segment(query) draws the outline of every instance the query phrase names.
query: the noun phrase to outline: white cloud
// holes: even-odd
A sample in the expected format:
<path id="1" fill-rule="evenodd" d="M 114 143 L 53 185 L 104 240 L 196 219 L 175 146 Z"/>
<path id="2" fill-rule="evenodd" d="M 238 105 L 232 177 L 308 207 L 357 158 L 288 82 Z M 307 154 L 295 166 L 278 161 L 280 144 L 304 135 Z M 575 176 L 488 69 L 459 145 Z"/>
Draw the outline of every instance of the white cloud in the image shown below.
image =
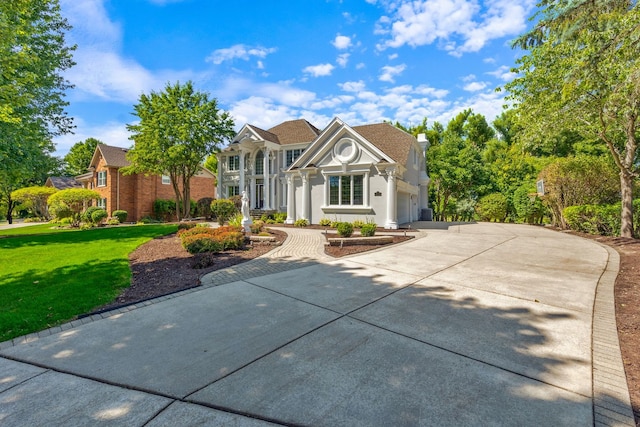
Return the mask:
<path id="1" fill-rule="evenodd" d="M 361 62 L 356 65 L 356 69 L 358 69 L 358 70 L 366 68 L 366 65 L 365 64 Z"/>
<path id="2" fill-rule="evenodd" d="M 275 104 L 281 104 L 291 107 L 305 107 L 316 99 L 316 94 L 313 92 L 293 87 L 291 81 L 282 81 L 271 83 L 261 83 L 245 78 L 234 76 L 225 79 L 219 87 L 212 92 L 214 96 L 226 104 L 233 104 L 244 98 L 250 97 L 263 98 L 269 98 Z"/>
<path id="3" fill-rule="evenodd" d="M 217 65 L 223 62 L 235 59 L 249 60 L 251 57 L 255 57 L 264 59 L 268 54 L 274 53 L 277 49 L 275 48 L 267 48 L 259 46 L 252 47 L 241 44 L 237 44 L 228 48 L 218 49 L 212 52 L 205 60 L 207 62 L 211 62 Z"/>
<path id="4" fill-rule="evenodd" d="M 377 21 L 375 34 L 388 36 L 376 47 L 380 50 L 408 45 L 414 47 L 432 44 L 436 41 L 442 42 L 440 47 L 457 57 L 466 52 L 475 52 L 480 50 L 491 40 L 519 33 L 526 28 L 527 16 L 534 6 L 534 0 L 486 0 L 481 8 L 477 0 L 418 0 L 414 1 L 382 2 L 391 16 L 384 16 Z"/>
<path id="5" fill-rule="evenodd" d="M 474 81 L 475 82 L 470 82 L 462 88 L 466 91 L 472 92 L 476 92 L 484 89 L 488 85 L 486 84 L 487 83 Z"/>
<path id="6" fill-rule="evenodd" d="M 74 123 L 76 127 L 74 134 L 69 134 L 57 137 L 52 140 L 56 146 L 55 156 L 64 157 L 73 145 L 90 137 L 95 138 L 108 145 L 126 148 L 133 146 L 133 141 L 129 140 L 130 133 L 126 130 L 126 123 L 110 122 L 98 125 L 90 125 L 86 123 L 80 118 L 74 116 Z"/>
<path id="7" fill-rule="evenodd" d="M 511 72 L 510 68 L 506 66 L 500 66 L 499 68 L 491 72 L 484 73 L 490 75 L 496 78 L 506 82 L 511 80 L 516 77 L 516 73 Z"/>
<path id="8" fill-rule="evenodd" d="M 395 81 L 394 78 L 402 73 L 406 68 L 406 64 L 401 64 L 396 66 L 384 66 L 382 67 L 380 76 L 377 78 L 381 81 L 384 81 L 393 83 Z"/>
<path id="9" fill-rule="evenodd" d="M 397 53 L 393 53 L 393 54 L 388 55 L 388 59 L 390 60 L 394 60 L 394 59 L 398 58 L 399 55 Z"/>
<path id="10" fill-rule="evenodd" d="M 355 81 L 347 82 L 339 84 L 338 85 L 343 91 L 348 92 L 359 92 L 363 91 L 365 87 L 365 83 L 361 80 L 359 81 Z"/>
<path id="11" fill-rule="evenodd" d="M 70 93 L 70 100 L 93 98 L 124 103 L 132 103 L 138 100 L 140 94 L 162 89 L 168 81 L 196 79 L 198 75 L 190 70 L 167 70 L 155 72 L 148 70 L 134 59 L 124 57 L 120 52 L 122 41 L 122 31 L 119 25 L 110 20 L 101 0 L 89 0 L 85 1 L 63 0 L 61 4 L 63 14 L 73 27 L 69 34 L 69 41 L 78 45 L 74 55 L 75 66 L 65 72 L 65 76 L 75 87 Z"/>
<path id="12" fill-rule="evenodd" d="M 332 42 L 333 46 L 337 49 L 339 50 L 343 50 L 349 48 L 351 45 L 351 38 L 347 36 L 345 36 L 338 34 Z"/>
<path id="13" fill-rule="evenodd" d="M 324 64 L 320 64 L 312 66 L 305 67 L 302 71 L 313 76 L 314 77 L 327 76 L 331 75 L 332 72 L 335 67 L 334 65 L 328 63 Z"/>
<path id="14" fill-rule="evenodd" d="M 341 67 L 343 68 L 347 65 L 350 55 L 349 53 L 345 53 L 340 55 L 339 55 L 336 60 L 337 64 Z"/>

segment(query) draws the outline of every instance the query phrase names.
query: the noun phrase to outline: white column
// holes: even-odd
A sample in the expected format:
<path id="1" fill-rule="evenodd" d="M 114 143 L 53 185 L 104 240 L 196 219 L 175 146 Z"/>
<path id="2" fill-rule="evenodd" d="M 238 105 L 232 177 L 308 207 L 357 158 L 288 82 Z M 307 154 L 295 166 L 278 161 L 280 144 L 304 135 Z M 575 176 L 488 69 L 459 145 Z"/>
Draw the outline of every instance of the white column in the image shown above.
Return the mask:
<path id="1" fill-rule="evenodd" d="M 387 217 L 385 225 L 385 228 L 390 229 L 398 229 L 397 218 L 397 202 L 396 181 L 395 168 L 391 169 L 387 169 L 386 173 L 387 175 Z"/>
<path id="2" fill-rule="evenodd" d="M 300 172 L 302 180 L 302 199 L 301 218 L 303 219 L 310 220 L 310 214 L 309 210 L 310 200 L 310 189 L 308 172 Z"/>
<path id="3" fill-rule="evenodd" d="M 271 210 L 270 195 L 269 164 L 270 150 L 266 147 L 264 151 L 263 162 L 263 180 L 264 184 L 263 191 L 264 205 L 263 209 L 267 210 Z"/>
<path id="4" fill-rule="evenodd" d="M 243 191 L 246 191 L 245 184 L 245 171 L 244 167 L 245 161 L 245 155 L 244 151 L 241 150 L 239 153 L 239 191 L 241 195 Z"/>
<path id="5" fill-rule="evenodd" d="M 222 189 L 223 165 L 223 160 L 224 158 L 220 155 L 216 155 L 218 159 L 217 168 L 217 181 L 216 198 L 218 199 L 226 197 L 227 196 L 222 194 L 223 190 Z"/>
<path id="6" fill-rule="evenodd" d="M 269 187 L 271 192 L 270 195 L 270 209 L 272 210 L 276 210 L 278 209 L 278 205 L 276 197 L 277 183 L 277 177 L 273 176 L 275 177 L 270 177 L 270 187 Z"/>
<path id="7" fill-rule="evenodd" d="M 295 221 L 296 212 L 295 214 L 295 197 L 294 180 L 292 175 L 288 174 L 286 175 L 287 189 L 287 218 L 285 221 L 286 224 L 293 224 Z"/>
<path id="8" fill-rule="evenodd" d="M 251 187 L 249 192 L 250 194 L 250 203 L 251 209 L 255 209 L 257 201 L 256 196 L 256 180 L 255 178 L 251 178 Z"/>

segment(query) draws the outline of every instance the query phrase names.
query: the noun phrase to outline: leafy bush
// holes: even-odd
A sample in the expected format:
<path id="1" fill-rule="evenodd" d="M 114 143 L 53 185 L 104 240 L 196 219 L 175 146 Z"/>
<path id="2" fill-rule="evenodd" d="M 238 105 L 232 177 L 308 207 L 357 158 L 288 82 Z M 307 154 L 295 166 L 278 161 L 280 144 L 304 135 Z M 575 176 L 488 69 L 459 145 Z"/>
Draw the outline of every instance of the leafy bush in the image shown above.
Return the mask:
<path id="1" fill-rule="evenodd" d="M 112 212 L 112 217 L 116 217 L 120 223 L 124 223 L 126 221 L 128 214 L 128 212 L 124 210 L 116 210 Z"/>
<path id="2" fill-rule="evenodd" d="M 16 190 L 11 193 L 11 198 L 17 202 L 23 202 L 32 212 L 35 217 L 49 219 L 49 214 L 47 206 L 47 201 L 49 197 L 57 191 L 55 188 L 42 186 L 33 186 Z"/>
<path id="3" fill-rule="evenodd" d="M 238 212 L 238 209 L 232 200 L 228 199 L 216 199 L 211 204 L 211 210 L 212 214 L 216 217 L 219 224 L 222 225 Z"/>
<path id="4" fill-rule="evenodd" d="M 148 216 L 145 216 L 138 220 L 137 224 L 152 224 L 161 223 L 162 221 L 152 218 Z"/>
<path id="5" fill-rule="evenodd" d="M 287 214 L 283 212 L 277 212 L 273 214 L 273 216 L 274 222 L 280 224 L 284 223 L 287 217 Z"/>
<path id="6" fill-rule="evenodd" d="M 339 236 L 344 237 L 350 237 L 353 233 L 353 226 L 351 223 L 345 222 L 339 222 L 336 228 Z"/>
<path id="7" fill-rule="evenodd" d="M 93 190 L 73 188 L 73 189 L 61 190 L 51 195 L 48 199 L 48 204 L 49 212 L 54 214 L 59 219 L 65 217 L 72 217 L 72 226 L 78 226 L 80 222 L 82 213 L 86 205 L 93 201 L 101 198 L 100 194 Z"/>
<path id="8" fill-rule="evenodd" d="M 91 219 L 93 224 L 99 224 L 108 217 L 108 214 L 106 210 L 102 209 L 99 209 L 94 211 L 91 215 Z"/>
<path id="9" fill-rule="evenodd" d="M 365 221 L 361 220 L 354 220 L 352 224 L 354 229 L 359 229 L 364 225 L 366 224 Z"/>
<path id="10" fill-rule="evenodd" d="M 535 187 L 528 185 L 522 185 L 515 190 L 512 199 L 513 208 L 515 215 L 515 220 L 520 222 L 533 223 L 541 223 L 546 211 L 547 210 L 542 201 L 537 195 L 532 197 L 535 192 Z"/>
<path id="11" fill-rule="evenodd" d="M 178 225 L 178 229 L 179 231 L 182 230 L 195 228 L 197 224 L 192 222 L 180 222 Z"/>
<path id="12" fill-rule="evenodd" d="M 587 205 L 571 206 L 564 209 L 562 213 L 567 225 L 570 229 L 591 234 L 596 234 L 606 236 L 612 236 L 619 235 L 621 219 L 621 205 L 619 203 L 611 205 Z"/>
<path id="13" fill-rule="evenodd" d="M 360 229 L 361 235 L 365 237 L 367 237 L 374 236 L 376 231 L 377 225 L 373 223 L 367 223 L 363 225 L 362 225 Z"/>
<path id="14" fill-rule="evenodd" d="M 117 217 L 111 217 L 113 218 L 109 218 L 106 223 L 108 224 L 106 225 L 119 225 L 120 223 L 120 222 Z"/>
<path id="15" fill-rule="evenodd" d="M 103 210 L 103 209 L 97 206 L 90 206 L 82 213 L 81 218 L 83 222 L 88 223 L 94 223 L 94 222 L 92 218 L 93 213 L 99 210 Z"/>
<path id="16" fill-rule="evenodd" d="M 240 195 L 236 195 L 229 198 L 234 204 L 237 210 L 240 211 L 241 211 L 242 207 L 242 196 Z"/>
<path id="17" fill-rule="evenodd" d="M 481 220 L 486 221 L 496 221 L 503 222 L 507 215 L 508 203 L 504 195 L 500 193 L 493 193 L 481 198 L 476 206 L 476 211 Z"/>
<path id="18" fill-rule="evenodd" d="M 235 215 L 228 220 L 228 224 L 231 226 L 235 227 L 242 228 L 242 224 L 243 216 L 241 213 L 236 213 Z"/>
<path id="19" fill-rule="evenodd" d="M 239 249 L 243 247 L 244 243 L 244 235 L 237 227 L 223 226 L 218 228 L 200 227 L 195 227 L 188 229 L 183 229 L 178 231 L 178 235 L 181 240 L 183 246 L 191 253 L 196 253 L 210 251 L 215 252 L 228 249 Z"/>
<path id="20" fill-rule="evenodd" d="M 255 220 L 250 226 L 251 233 L 258 234 L 263 231 L 264 223 L 264 221 L 260 220 Z"/>
<path id="21" fill-rule="evenodd" d="M 299 219 L 294 222 L 294 226 L 299 227 L 306 227 L 309 225 L 309 221 L 306 219 Z"/>
<path id="22" fill-rule="evenodd" d="M 330 226 L 332 221 L 328 218 L 321 218 L 319 222 L 320 227 L 321 226 L 325 226 L 326 227 Z"/>
<path id="23" fill-rule="evenodd" d="M 153 204 L 153 212 L 157 220 L 169 221 L 176 218 L 176 203 L 174 200 L 162 199 L 156 199 Z"/>
<path id="24" fill-rule="evenodd" d="M 207 218 L 211 218 L 212 214 L 211 209 L 211 205 L 214 199 L 209 197 L 199 199 L 196 203 L 196 216 Z"/>
<path id="25" fill-rule="evenodd" d="M 191 254 L 207 252 L 221 252 L 224 248 L 222 243 L 218 240 L 207 234 L 197 234 L 193 235 L 185 236 L 182 240 L 182 244 L 185 249 Z"/>

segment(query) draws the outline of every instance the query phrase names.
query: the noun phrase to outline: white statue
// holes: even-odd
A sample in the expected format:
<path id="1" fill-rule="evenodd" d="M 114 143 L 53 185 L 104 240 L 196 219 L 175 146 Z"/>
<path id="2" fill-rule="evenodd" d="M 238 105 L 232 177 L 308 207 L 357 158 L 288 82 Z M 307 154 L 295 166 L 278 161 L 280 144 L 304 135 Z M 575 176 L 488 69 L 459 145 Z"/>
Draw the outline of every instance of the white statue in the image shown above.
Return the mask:
<path id="1" fill-rule="evenodd" d="M 242 219 L 241 224 L 245 232 L 250 233 L 251 230 L 250 225 L 252 224 L 252 220 L 250 215 L 249 202 L 249 198 L 246 191 L 243 191 L 241 201 L 242 199 L 242 208 L 241 206 Z"/>

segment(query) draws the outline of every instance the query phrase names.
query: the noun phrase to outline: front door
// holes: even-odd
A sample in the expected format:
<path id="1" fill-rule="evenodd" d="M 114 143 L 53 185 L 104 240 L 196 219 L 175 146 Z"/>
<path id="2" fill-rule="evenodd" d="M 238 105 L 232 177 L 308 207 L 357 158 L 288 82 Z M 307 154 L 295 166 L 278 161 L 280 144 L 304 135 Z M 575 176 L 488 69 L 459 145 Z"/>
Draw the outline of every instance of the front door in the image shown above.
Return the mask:
<path id="1" fill-rule="evenodd" d="M 256 180 L 256 208 L 261 210 L 264 206 L 264 181 L 263 179 L 260 179 Z"/>

